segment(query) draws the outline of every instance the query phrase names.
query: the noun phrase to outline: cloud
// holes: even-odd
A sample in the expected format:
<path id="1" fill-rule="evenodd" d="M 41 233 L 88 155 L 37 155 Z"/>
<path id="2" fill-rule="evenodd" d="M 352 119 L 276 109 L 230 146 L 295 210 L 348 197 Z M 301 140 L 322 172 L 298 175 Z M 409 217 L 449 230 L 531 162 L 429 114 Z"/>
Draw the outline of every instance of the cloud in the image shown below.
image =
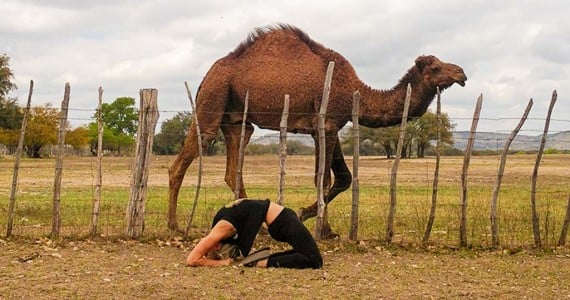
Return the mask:
<path id="1" fill-rule="evenodd" d="M 443 96 L 444 108 L 461 122 L 461 129 L 468 128 L 475 101 L 480 92 L 484 94 L 483 114 L 490 119 L 505 115 L 518 115 L 532 96 L 538 100 L 531 114 L 537 118 L 544 118 L 552 89 L 557 89 L 560 95 L 555 114 L 557 119 L 570 120 L 567 98 L 570 92 L 570 28 L 566 0 L 541 2 L 508 0 L 504 1 L 476 0 L 465 2 L 447 0 L 434 2 L 393 0 L 383 1 L 364 0 L 353 3 L 338 0 L 320 1 L 306 1 L 294 0 L 275 2 L 253 0 L 235 1 L 214 0 L 208 1 L 140 1 L 4 0 L 0 22 L 0 52 L 8 53 L 19 89 L 15 96 L 25 100 L 29 79 L 36 80 L 35 103 L 60 101 L 65 81 L 72 85 L 71 106 L 87 110 L 95 108 L 98 86 L 104 86 L 106 102 L 122 96 L 138 97 L 138 89 L 145 87 L 159 88 L 159 108 L 169 111 L 189 108 L 182 82 L 187 81 L 194 90 L 213 63 L 235 48 L 253 28 L 282 22 L 294 24 L 307 32 L 312 38 L 344 55 L 353 65 L 362 80 L 377 88 L 391 88 L 420 54 L 433 54 L 444 60 L 461 65 L 469 77 L 465 88 L 455 87 L 446 90 Z M 480 122 L 481 130 L 496 130 L 498 124 L 491 122 Z M 568 122 L 553 122 L 555 130 L 568 130 Z M 161 114 L 162 120 L 169 114 Z"/>

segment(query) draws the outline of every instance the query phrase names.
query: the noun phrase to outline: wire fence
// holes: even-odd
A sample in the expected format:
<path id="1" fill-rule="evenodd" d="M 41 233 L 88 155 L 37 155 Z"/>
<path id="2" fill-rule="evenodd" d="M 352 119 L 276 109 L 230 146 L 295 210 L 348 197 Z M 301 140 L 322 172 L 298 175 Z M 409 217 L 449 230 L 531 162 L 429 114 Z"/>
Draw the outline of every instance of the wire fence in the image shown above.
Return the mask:
<path id="1" fill-rule="evenodd" d="M 505 121 L 516 118 L 492 117 L 479 119 L 480 123 L 497 122 L 494 132 L 476 133 L 475 147 L 497 152 L 493 155 L 475 156 L 471 163 L 469 188 L 468 231 L 467 237 L 471 246 L 491 247 L 492 243 L 489 219 L 490 199 L 506 136 L 512 129 L 505 125 Z M 398 178 L 398 203 L 393 243 L 420 244 L 428 218 L 435 161 L 433 157 L 402 160 Z M 55 163 L 53 159 L 23 159 L 20 168 L 20 178 L 17 188 L 14 235 L 25 237 L 40 237 L 50 233 L 51 212 Z M 509 156 L 499 206 L 500 241 L 502 246 L 515 247 L 531 245 L 533 240 L 530 211 L 531 177 L 536 156 L 528 153 Z M 92 205 L 95 196 L 96 158 L 67 156 L 62 167 L 61 219 L 62 237 L 81 237 L 89 235 Z M 570 155 L 550 154 L 542 158 L 537 194 L 537 206 L 544 246 L 555 246 L 559 240 L 570 198 Z M 393 160 L 375 156 L 360 158 L 360 202 L 359 239 L 383 239 L 390 203 L 389 186 Z M 124 234 L 126 223 L 125 218 L 134 162 L 132 157 L 104 157 L 103 162 L 103 178 L 100 213 L 99 235 L 116 237 Z M 431 245 L 457 245 L 459 233 L 461 158 L 457 157 L 443 157 L 436 217 L 431 239 Z M 144 224 L 145 236 L 151 238 L 182 234 L 168 230 L 166 222 L 168 185 L 168 170 L 174 161 L 174 156 L 154 156 L 149 167 L 148 198 Z M 205 157 L 202 191 L 197 203 L 196 216 L 192 228 L 199 232 L 209 229 L 211 218 L 218 208 L 235 197 L 224 181 L 225 156 Z M 283 203 L 297 210 L 310 205 L 316 200 L 315 177 L 315 158 L 311 156 L 288 156 Z M 244 182 L 249 197 L 276 199 L 278 193 L 279 157 L 247 155 L 245 159 L 243 172 Z M 339 195 L 328 207 L 329 221 L 333 229 L 343 237 L 347 237 L 350 226 L 351 199 L 348 191 Z M 195 164 L 188 170 L 180 196 L 179 222 L 183 224 L 188 220 L 195 188 L 194 179 L 198 171 Z M 0 162 L 0 186 L 9 187 L 14 161 L 8 150 Z M 570 144 L 570 135 L 566 130 L 547 135 L 547 147 L 568 150 L 564 145 Z M 1 188 L 0 211 L 2 215 L 1 226 L 5 230 L 9 201 L 9 188 Z M 531 152 L 541 137 L 533 135 L 525 141 L 526 152 Z M 569 128 L 570 120 L 551 119 L 557 128 Z M 70 120 L 85 120 L 73 115 L 89 110 L 69 108 Z M 470 137 L 456 133 L 455 145 L 465 144 Z M 538 128 L 522 129 L 522 134 L 541 132 Z M 461 122 L 469 119 L 449 116 L 452 121 Z M 314 220 L 308 220 L 306 226 L 314 226 Z M 281 113 L 265 112 L 279 118 Z M 544 123 L 546 119 L 534 118 L 538 122 Z M 174 111 L 159 111 L 166 114 Z M 347 166 L 351 159 L 348 155 Z"/>
<path id="2" fill-rule="evenodd" d="M 21 165 L 15 216 L 14 235 L 26 237 L 46 236 L 50 233 L 53 181 L 55 161 L 51 159 L 23 159 Z M 402 160 L 398 177 L 398 199 L 394 243 L 419 243 L 428 218 L 434 167 L 434 157 Z M 535 155 L 513 155 L 508 161 L 499 203 L 500 233 L 502 246 L 522 246 L 532 244 L 530 209 L 530 176 Z M 68 157 L 64 160 L 61 201 L 62 237 L 84 237 L 90 234 L 90 219 L 95 191 L 96 159 L 89 157 Z M 393 161 L 379 157 L 360 157 L 360 200 L 359 239 L 383 239 L 389 203 L 390 172 Z M 567 170 L 570 163 L 569 155 L 546 155 L 540 172 L 537 199 L 545 245 L 556 244 L 563 223 L 570 183 L 570 175 Z M 103 162 L 103 181 L 98 234 L 111 237 L 122 236 L 126 227 L 125 220 L 134 157 L 104 157 Z M 469 242 L 476 246 L 490 246 L 489 211 L 493 185 L 499 160 L 499 156 L 474 156 L 471 163 L 468 220 Z M 438 204 L 431 242 L 435 245 L 456 245 L 459 231 L 461 157 L 443 157 L 442 162 Z M 167 230 L 168 169 L 174 160 L 174 156 L 156 156 L 150 163 L 147 208 L 145 214 L 145 236 L 149 238 L 182 235 Z M 233 199 L 234 195 L 224 182 L 225 156 L 205 157 L 203 182 L 193 224 L 194 229 L 207 230 L 217 209 Z M 314 158 L 305 156 L 288 156 L 283 204 L 296 210 L 308 206 L 316 200 L 316 190 L 314 186 Z M 244 181 L 249 197 L 276 200 L 279 171 L 277 157 L 265 155 L 261 156 L 246 156 L 244 164 Z M 350 191 L 345 191 L 328 205 L 330 226 L 345 239 L 348 234 L 351 202 Z M 194 164 L 188 171 L 179 198 L 179 223 L 186 225 L 194 197 L 197 168 Z M 0 160 L 2 185 L 0 206 L 2 227 L 5 231 L 12 160 Z M 312 219 L 305 222 L 310 229 L 313 225 Z M 347 157 L 349 165 L 352 158 Z"/>

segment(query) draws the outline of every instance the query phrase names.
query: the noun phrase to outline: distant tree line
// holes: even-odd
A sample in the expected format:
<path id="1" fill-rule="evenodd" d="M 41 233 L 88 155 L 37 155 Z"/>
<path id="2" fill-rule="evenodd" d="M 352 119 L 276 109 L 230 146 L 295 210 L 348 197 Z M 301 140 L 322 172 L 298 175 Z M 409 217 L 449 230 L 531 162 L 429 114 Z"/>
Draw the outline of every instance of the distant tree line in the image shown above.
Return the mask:
<path id="1" fill-rule="evenodd" d="M 134 138 L 137 128 L 138 113 L 134 106 L 134 98 L 119 98 L 110 104 L 103 104 L 102 110 L 105 127 L 104 141 L 105 151 L 118 154 L 129 154 L 132 150 L 134 143 Z M 18 105 L 16 98 L 8 97 L 9 93 L 17 88 L 13 81 L 14 75 L 9 64 L 9 57 L 4 53 L 0 58 L 0 144 L 13 148 L 17 146 L 24 114 L 24 109 Z M 39 158 L 44 156 L 43 148 L 57 144 L 57 135 L 59 124 L 59 111 L 50 102 L 43 105 L 31 107 L 29 114 L 24 142 L 24 151 L 28 157 Z M 84 152 L 96 149 L 97 133 L 97 124 L 93 122 L 87 125 L 72 129 L 69 123 L 66 127 L 66 144 L 78 152 Z"/>
<path id="2" fill-rule="evenodd" d="M 179 112 L 173 117 L 164 121 L 161 126 L 159 133 L 155 135 L 153 143 L 153 153 L 161 155 L 173 155 L 178 153 L 182 147 L 188 133 L 190 125 L 192 121 L 192 114 L 189 112 Z M 224 139 L 220 129 L 215 138 L 211 140 L 205 148 L 204 155 L 222 155 L 226 153 Z M 279 154 L 279 144 L 262 145 L 258 144 L 249 144 L 244 151 L 248 155 Z M 314 148 L 305 145 L 297 141 L 287 141 L 287 153 L 290 155 L 309 155 L 314 154 Z"/>
<path id="3" fill-rule="evenodd" d="M 433 155 L 434 151 L 431 142 L 437 139 L 438 122 L 435 114 L 428 110 L 422 117 L 410 120 L 407 125 L 403 143 L 402 154 L 402 158 L 419 157 L 423 157 L 426 155 Z M 399 137 L 400 126 L 396 126 L 381 128 L 368 128 L 360 125 L 359 137 L 360 135 L 360 149 L 361 155 L 383 155 L 390 159 L 394 156 Z M 453 137 L 452 132 L 455 126 L 449 119 L 448 114 L 442 114 L 441 119 L 440 128 L 441 140 L 444 146 L 444 154 L 449 155 L 454 155 L 453 144 Z M 352 153 L 354 145 L 353 132 L 351 127 L 341 138 L 341 145 L 344 153 Z"/>

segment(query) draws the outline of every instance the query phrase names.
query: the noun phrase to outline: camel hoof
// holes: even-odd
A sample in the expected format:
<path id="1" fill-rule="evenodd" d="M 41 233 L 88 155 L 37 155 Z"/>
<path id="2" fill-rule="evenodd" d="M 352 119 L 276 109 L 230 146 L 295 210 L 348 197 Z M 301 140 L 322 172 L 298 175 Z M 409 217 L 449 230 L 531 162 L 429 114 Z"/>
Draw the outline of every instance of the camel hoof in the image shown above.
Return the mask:
<path id="1" fill-rule="evenodd" d="M 306 220 L 305 213 L 306 209 L 304 208 L 300 208 L 297 213 L 297 216 L 301 222 L 304 222 Z"/>
<path id="2" fill-rule="evenodd" d="M 329 224 L 323 224 L 323 226 L 321 234 L 321 239 L 326 240 L 332 240 L 340 237 L 340 235 L 332 231 L 332 230 Z"/>
<path id="3" fill-rule="evenodd" d="M 324 233 L 321 235 L 321 239 L 324 240 L 332 240 L 336 239 L 340 237 L 340 235 L 334 232 L 327 232 L 329 233 Z"/>
<path id="4" fill-rule="evenodd" d="M 301 222 L 307 221 L 306 220 L 316 216 L 316 212 L 315 210 L 312 206 L 310 207 L 304 208 L 300 208 L 297 214 L 297 215 Z"/>

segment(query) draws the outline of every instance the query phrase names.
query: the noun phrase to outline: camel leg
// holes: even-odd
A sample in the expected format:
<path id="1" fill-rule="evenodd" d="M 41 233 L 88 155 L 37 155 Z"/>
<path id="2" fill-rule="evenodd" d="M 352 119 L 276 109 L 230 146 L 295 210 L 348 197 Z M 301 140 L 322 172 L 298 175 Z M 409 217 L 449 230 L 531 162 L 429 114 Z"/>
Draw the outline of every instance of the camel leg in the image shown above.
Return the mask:
<path id="1" fill-rule="evenodd" d="M 352 175 L 346 164 L 341 148 L 340 143 L 337 136 L 337 141 L 335 145 L 333 155 L 331 167 L 335 178 L 334 183 L 325 201 L 327 204 L 333 200 L 337 195 L 349 188 L 352 182 Z"/>
<path id="2" fill-rule="evenodd" d="M 349 188 L 352 181 L 352 176 L 345 162 L 338 138 L 336 135 L 336 140 L 334 146 L 332 156 L 332 161 L 330 166 L 334 174 L 335 178 L 333 186 L 328 191 L 325 195 L 325 216 L 322 235 L 325 238 L 334 238 L 340 236 L 333 232 L 328 221 L 327 206 L 338 194 Z M 301 209 L 300 218 L 303 221 L 309 218 L 316 216 L 318 208 L 318 203 L 316 202 L 309 207 Z M 330 171 L 328 181 L 325 179 L 326 187 L 330 186 Z"/>
<path id="3" fill-rule="evenodd" d="M 237 123 L 226 123 L 224 118 L 221 126 L 225 141 L 226 147 L 226 156 L 227 154 L 225 181 L 232 191 L 234 191 L 236 186 L 236 178 L 238 165 L 239 151 L 241 135 L 241 122 Z M 254 131 L 252 124 L 247 122 L 244 139 L 244 148 L 248 143 Z M 244 186 L 243 179 L 240 174 L 239 198 L 245 198 L 247 197 Z"/>
<path id="4" fill-rule="evenodd" d="M 179 230 L 177 219 L 176 217 L 177 213 L 177 202 L 180 189 L 187 170 L 193 161 L 199 156 L 197 137 L 197 132 L 194 124 L 192 124 L 183 146 L 180 152 L 168 170 L 169 176 L 169 191 L 168 222 L 168 228 L 175 231 Z M 203 148 L 206 148 L 209 141 L 215 137 L 215 134 L 207 133 L 202 134 L 202 142 Z"/>
<path id="5" fill-rule="evenodd" d="M 331 168 L 333 165 L 333 158 L 337 146 L 340 151 L 340 146 L 337 135 L 337 131 L 331 132 L 326 132 L 326 147 L 325 168 L 323 182 L 323 189 L 325 204 L 325 210 L 324 221 L 322 225 L 322 239 L 329 239 L 340 236 L 333 232 L 328 221 L 327 204 L 330 200 L 331 187 Z M 300 220 L 303 221 L 311 217 L 316 216 L 318 208 L 318 203 L 316 202 L 309 207 L 300 209 L 299 216 Z M 316 147 L 315 178 L 315 185 L 317 185 L 318 161 L 320 149 L 319 149 L 316 135 L 313 135 Z M 337 189 L 337 184 L 335 179 L 335 184 L 333 185 L 333 189 Z"/>
<path id="6" fill-rule="evenodd" d="M 330 168 L 331 170 L 331 164 L 326 162 L 332 162 L 332 156 L 328 150 L 326 157 L 325 168 L 323 182 L 323 189 L 325 204 L 328 197 L 331 179 Z M 316 201 L 308 207 L 300 209 L 299 216 L 300 220 L 303 222 L 308 219 L 316 216 L 318 211 L 318 201 Z M 315 134 L 313 137 L 315 141 L 315 167 L 314 184 L 318 189 L 319 156 L 320 155 L 318 139 Z M 331 157 L 329 160 L 329 156 Z"/>
<path id="7" fill-rule="evenodd" d="M 220 82 L 206 78 L 202 83 L 197 94 L 197 111 L 195 112 L 199 120 L 203 149 L 207 149 L 207 145 L 217 134 L 221 124 L 227 102 L 229 98 L 228 90 L 224 86 L 223 78 L 219 79 Z M 177 205 L 179 192 L 187 170 L 195 158 L 199 156 L 197 130 L 193 121 L 184 144 L 177 157 L 168 170 L 169 176 L 169 203 L 167 221 L 169 230 L 179 231 L 176 215 L 177 215 Z"/>
<path id="8" fill-rule="evenodd" d="M 331 169 L 334 175 L 334 184 L 325 195 L 325 203 L 327 204 L 335 198 L 336 196 L 350 187 L 352 181 L 352 177 L 350 171 L 347 166 L 340 146 L 340 142 L 337 136 L 332 155 Z M 317 215 L 318 203 L 316 202 L 310 206 L 303 209 L 300 215 L 300 219 L 304 221 Z M 330 172 L 328 178 L 325 177 L 325 182 L 327 187 L 330 186 Z M 317 158 L 318 160 L 318 153 Z M 318 162 L 317 167 L 318 169 Z"/>
<path id="9" fill-rule="evenodd" d="M 198 147 L 196 130 L 195 126 L 191 125 L 191 128 L 186 138 L 183 146 L 179 154 L 168 170 L 169 176 L 169 195 L 168 220 L 168 228 L 172 230 L 179 230 L 176 216 L 178 195 L 186 172 L 191 163 L 198 155 Z"/>

